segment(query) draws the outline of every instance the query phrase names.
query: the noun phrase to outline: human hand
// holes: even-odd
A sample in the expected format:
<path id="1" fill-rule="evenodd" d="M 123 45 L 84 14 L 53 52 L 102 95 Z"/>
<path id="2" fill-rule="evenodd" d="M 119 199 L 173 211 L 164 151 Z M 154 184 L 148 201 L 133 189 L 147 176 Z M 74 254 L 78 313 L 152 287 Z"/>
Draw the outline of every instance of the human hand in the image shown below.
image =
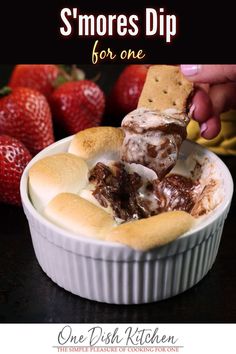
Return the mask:
<path id="1" fill-rule="evenodd" d="M 230 109 L 236 108 L 236 65 L 204 65 L 192 64 L 190 65 L 181 65 L 181 71 L 190 81 L 194 82 L 197 89 L 192 100 L 192 109 L 193 119 L 199 122 L 201 130 L 201 135 L 206 139 L 211 139 L 218 135 L 221 129 L 220 114 Z"/>

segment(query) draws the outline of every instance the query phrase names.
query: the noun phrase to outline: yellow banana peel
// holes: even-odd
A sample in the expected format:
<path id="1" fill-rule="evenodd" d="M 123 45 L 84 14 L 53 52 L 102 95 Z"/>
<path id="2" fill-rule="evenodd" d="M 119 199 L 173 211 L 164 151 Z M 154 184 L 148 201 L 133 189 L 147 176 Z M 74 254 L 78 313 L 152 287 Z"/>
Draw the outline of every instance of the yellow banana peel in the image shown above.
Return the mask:
<path id="1" fill-rule="evenodd" d="M 217 154 L 222 155 L 232 155 L 236 156 L 236 110 L 231 110 L 221 115 L 221 130 L 217 137 L 210 140 L 205 139 L 200 136 L 200 130 L 199 125 L 195 120 L 191 120 L 187 128 L 187 138 L 198 143 L 207 148 L 208 148 Z"/>
<path id="2" fill-rule="evenodd" d="M 200 137 L 200 138 L 196 140 L 196 142 L 202 145 L 207 147 L 216 146 L 220 145 L 220 144 L 224 139 L 223 135 L 220 133 L 214 138 L 210 140 L 206 139 L 205 139 L 202 137 Z"/>
<path id="3" fill-rule="evenodd" d="M 232 137 L 234 138 L 224 140 L 221 144 L 222 147 L 226 149 L 229 149 L 236 150 L 236 136 Z"/>
<path id="4" fill-rule="evenodd" d="M 200 131 L 198 122 L 194 121 L 196 120 L 191 120 L 187 127 L 187 138 L 190 140 L 196 141 L 200 136 Z"/>

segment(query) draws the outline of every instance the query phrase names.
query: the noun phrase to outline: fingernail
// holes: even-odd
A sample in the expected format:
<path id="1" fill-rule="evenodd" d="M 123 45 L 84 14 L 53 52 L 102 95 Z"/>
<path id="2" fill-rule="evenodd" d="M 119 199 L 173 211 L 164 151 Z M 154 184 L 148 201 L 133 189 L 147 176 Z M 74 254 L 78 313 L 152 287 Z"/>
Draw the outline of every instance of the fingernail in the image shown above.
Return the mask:
<path id="1" fill-rule="evenodd" d="M 203 133 L 207 131 L 208 127 L 206 123 L 202 123 L 204 124 L 201 124 L 200 131 L 202 136 Z"/>
<path id="2" fill-rule="evenodd" d="M 195 64 L 187 65 L 183 65 L 182 63 L 181 68 L 181 70 L 184 75 L 187 76 L 193 76 L 197 74 L 200 70 L 200 65 Z"/>
<path id="3" fill-rule="evenodd" d="M 192 104 L 189 111 L 189 116 L 192 117 L 195 109 L 196 108 L 195 104 Z"/>

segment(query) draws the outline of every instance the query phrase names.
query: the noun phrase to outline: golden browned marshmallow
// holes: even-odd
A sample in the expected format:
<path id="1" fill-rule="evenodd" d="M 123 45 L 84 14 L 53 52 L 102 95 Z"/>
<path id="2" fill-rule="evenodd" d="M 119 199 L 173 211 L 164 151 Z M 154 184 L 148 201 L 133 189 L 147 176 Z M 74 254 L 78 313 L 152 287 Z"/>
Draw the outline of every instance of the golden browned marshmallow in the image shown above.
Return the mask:
<path id="1" fill-rule="evenodd" d="M 88 168 L 86 162 L 82 159 L 72 154 L 66 153 L 61 153 L 43 158 L 35 163 L 29 170 L 29 195 L 35 207 L 41 212 L 48 202 L 58 194 L 64 192 L 70 192 L 77 193 L 85 186 L 88 181 Z"/>
<path id="2" fill-rule="evenodd" d="M 161 246 L 175 240 L 175 239 L 189 230 L 194 225 L 194 218 L 190 214 L 183 211 L 170 211 L 146 219 L 142 219 L 125 223 L 113 228 L 112 230 L 108 232 L 106 239 L 112 241 L 119 242 L 137 250 L 144 251 L 148 250 L 152 248 Z"/>
<path id="3" fill-rule="evenodd" d="M 167 212 L 145 219 L 128 222 L 117 226 L 113 218 L 110 214 L 86 200 L 72 193 L 61 193 L 51 200 L 44 210 L 44 214 L 46 218 L 62 228 L 82 236 L 92 237 L 98 239 L 122 243 L 132 248 L 143 251 L 169 243 L 190 229 L 194 222 L 194 218 L 188 213 L 180 211 Z"/>
<path id="4" fill-rule="evenodd" d="M 125 134 L 125 138 L 122 145 L 122 160 L 131 163 L 137 163 L 145 165 L 156 172 L 157 176 L 161 179 L 171 170 L 177 161 L 179 149 L 182 142 L 186 137 L 186 127 L 189 121 L 188 112 L 188 100 L 193 89 L 193 84 L 187 81 L 183 76 L 179 68 L 175 66 L 155 65 L 150 67 L 147 76 L 139 101 L 137 109 L 130 113 L 123 119 L 122 124 Z"/>
<path id="5" fill-rule="evenodd" d="M 122 144 L 124 137 L 123 129 L 111 127 L 94 127 L 82 131 L 76 134 L 73 138 L 68 151 L 88 161 L 93 161 L 100 158 L 117 159 L 119 155 L 120 148 Z"/>
<path id="6" fill-rule="evenodd" d="M 92 237 L 98 239 L 104 239 L 107 233 L 114 225 L 114 220 L 112 216 L 99 207 L 96 206 L 83 198 L 82 198 L 75 194 L 69 193 L 61 193 L 56 196 L 46 207 L 44 211 L 44 216 L 51 221 L 62 228 L 82 236 Z"/>

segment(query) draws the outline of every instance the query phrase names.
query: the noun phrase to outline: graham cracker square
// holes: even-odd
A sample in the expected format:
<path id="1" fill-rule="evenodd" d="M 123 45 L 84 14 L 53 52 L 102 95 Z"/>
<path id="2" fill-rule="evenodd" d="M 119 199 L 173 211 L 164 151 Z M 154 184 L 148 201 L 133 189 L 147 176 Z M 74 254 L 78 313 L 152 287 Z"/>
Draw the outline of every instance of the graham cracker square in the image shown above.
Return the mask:
<path id="1" fill-rule="evenodd" d="M 183 75 L 179 67 L 178 66 L 160 65 L 154 65 L 149 68 L 144 86 L 138 102 L 138 107 L 144 107 L 153 110 L 163 111 L 172 108 L 177 110 L 177 111 L 186 113 L 188 109 L 188 99 L 193 90 L 193 83 L 189 82 Z"/>

